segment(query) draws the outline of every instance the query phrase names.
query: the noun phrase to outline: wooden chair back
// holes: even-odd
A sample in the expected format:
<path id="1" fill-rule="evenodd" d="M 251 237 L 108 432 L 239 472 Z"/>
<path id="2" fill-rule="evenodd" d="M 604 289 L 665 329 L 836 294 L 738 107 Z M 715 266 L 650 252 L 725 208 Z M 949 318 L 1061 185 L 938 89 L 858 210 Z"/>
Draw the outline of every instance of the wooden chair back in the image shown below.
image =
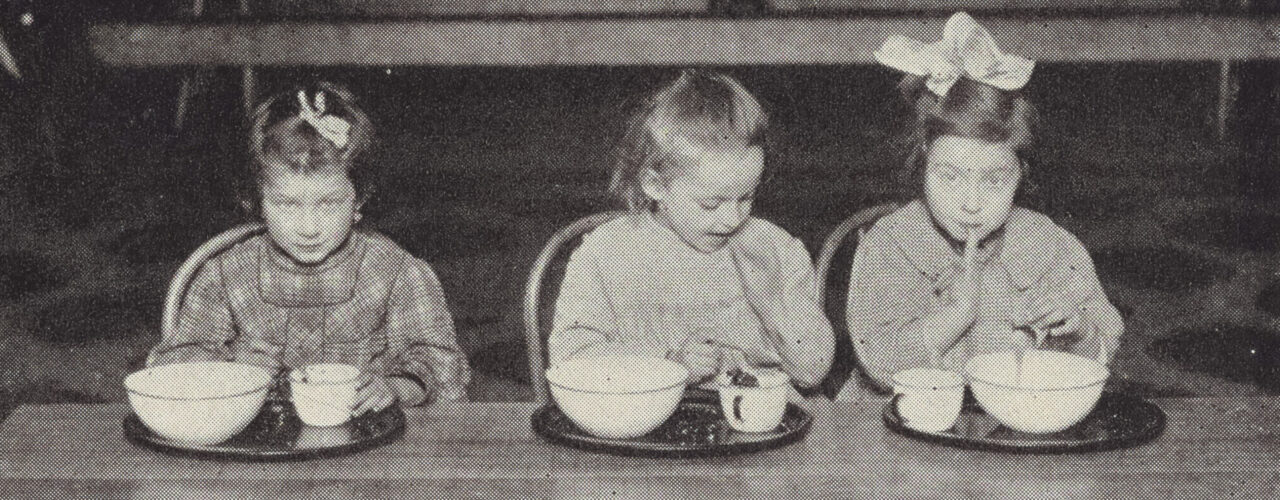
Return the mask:
<path id="1" fill-rule="evenodd" d="M 815 266 L 820 285 L 820 302 L 830 321 L 836 337 L 835 358 L 830 372 L 824 381 L 821 390 L 829 397 L 836 398 L 846 383 L 860 383 L 863 376 L 856 359 L 856 352 L 850 340 L 845 314 L 849 275 L 856 246 L 845 244 L 853 234 L 860 240 L 876 221 L 898 209 L 901 204 L 885 203 L 861 210 L 848 217 L 829 234 L 822 247 Z M 827 293 L 833 291 L 842 290 L 846 293 Z"/>
<path id="2" fill-rule="evenodd" d="M 526 286 L 523 307 L 523 316 L 530 375 L 535 402 L 542 403 L 549 401 L 549 394 L 545 376 L 547 362 L 546 341 L 550 332 L 550 324 L 543 324 L 547 319 L 543 312 L 553 309 L 554 297 L 543 297 L 544 280 L 550 277 L 556 278 L 557 288 L 563 268 L 557 267 L 553 276 L 552 262 L 562 262 L 558 259 L 572 243 L 579 241 L 580 237 L 605 223 L 625 215 L 624 211 L 610 211 L 596 214 L 582 218 L 558 230 L 546 243 L 533 264 Z"/>
<path id="3" fill-rule="evenodd" d="M 256 235 L 263 234 L 266 230 L 265 224 L 257 223 L 248 223 L 234 227 L 215 236 L 201 245 L 183 262 L 170 281 L 163 308 L 161 328 L 162 338 L 169 338 L 176 330 L 182 304 L 192 281 L 206 262 L 227 249 Z"/>

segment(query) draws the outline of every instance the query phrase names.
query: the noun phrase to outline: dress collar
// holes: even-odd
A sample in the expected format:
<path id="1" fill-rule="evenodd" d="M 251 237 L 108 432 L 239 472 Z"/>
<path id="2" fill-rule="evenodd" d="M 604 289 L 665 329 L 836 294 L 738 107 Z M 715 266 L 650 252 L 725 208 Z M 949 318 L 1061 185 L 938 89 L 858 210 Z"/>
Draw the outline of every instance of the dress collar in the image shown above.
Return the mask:
<path id="1" fill-rule="evenodd" d="M 652 239 L 653 248 L 667 247 L 678 252 L 685 252 L 692 255 L 715 256 L 730 245 L 712 252 L 704 253 L 693 248 L 686 242 L 671 228 L 659 219 L 651 210 L 636 214 L 640 224 Z"/>
<path id="2" fill-rule="evenodd" d="M 311 307 L 343 303 L 351 300 L 360 272 L 360 265 L 366 246 L 366 238 L 354 230 L 344 245 L 335 253 L 323 262 L 314 266 L 299 265 L 270 242 L 262 247 L 259 283 L 264 302 L 283 307 Z"/>

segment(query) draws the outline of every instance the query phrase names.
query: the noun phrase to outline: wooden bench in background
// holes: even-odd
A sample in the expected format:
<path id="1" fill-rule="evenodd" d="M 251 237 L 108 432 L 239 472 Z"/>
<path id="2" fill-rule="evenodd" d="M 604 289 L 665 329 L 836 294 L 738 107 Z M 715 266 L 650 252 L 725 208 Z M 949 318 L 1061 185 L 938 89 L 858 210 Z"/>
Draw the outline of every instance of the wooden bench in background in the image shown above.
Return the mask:
<path id="1" fill-rule="evenodd" d="M 872 52 L 890 34 L 903 34 L 923 39 L 936 39 L 949 12 L 964 9 L 981 12 L 982 20 L 1005 50 L 1044 62 L 1206 61 L 1220 63 L 1218 132 L 1224 135 L 1238 86 L 1231 67 L 1234 62 L 1280 59 L 1280 18 L 1272 14 L 1249 14 L 1248 2 L 1196 11 L 1175 0 L 594 0 L 240 0 L 241 18 L 209 22 L 196 18 L 160 23 L 103 23 L 90 27 L 89 39 L 96 57 L 108 65 L 128 67 L 181 66 L 243 66 L 246 107 L 254 100 L 253 66 L 414 66 L 765 65 L 853 65 L 873 63 Z M 194 11 L 203 11 L 203 0 L 195 0 Z"/>

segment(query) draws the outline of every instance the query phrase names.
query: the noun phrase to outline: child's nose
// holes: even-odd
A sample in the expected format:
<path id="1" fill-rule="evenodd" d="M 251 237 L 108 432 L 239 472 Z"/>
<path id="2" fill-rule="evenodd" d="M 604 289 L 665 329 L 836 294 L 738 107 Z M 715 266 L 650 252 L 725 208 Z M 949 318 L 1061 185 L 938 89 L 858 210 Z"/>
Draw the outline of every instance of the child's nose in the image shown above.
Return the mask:
<path id="1" fill-rule="evenodd" d="M 743 210 L 737 203 L 724 203 L 717 212 L 717 224 L 723 228 L 728 229 L 736 227 L 743 219 Z"/>
<path id="2" fill-rule="evenodd" d="M 969 214 L 977 214 L 981 209 L 981 198 L 977 192 L 977 189 L 971 187 L 967 189 L 963 195 L 963 202 L 962 207 L 965 212 Z"/>
<path id="3" fill-rule="evenodd" d="M 298 227 L 300 235 L 308 237 L 318 235 L 320 227 L 319 214 L 314 210 L 304 210 L 300 217 Z"/>

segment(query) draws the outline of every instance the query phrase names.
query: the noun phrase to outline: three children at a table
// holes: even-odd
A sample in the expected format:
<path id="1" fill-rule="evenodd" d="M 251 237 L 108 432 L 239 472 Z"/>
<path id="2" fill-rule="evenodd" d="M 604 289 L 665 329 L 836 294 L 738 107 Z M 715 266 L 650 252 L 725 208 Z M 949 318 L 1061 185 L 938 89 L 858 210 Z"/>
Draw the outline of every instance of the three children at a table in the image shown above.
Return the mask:
<path id="1" fill-rule="evenodd" d="M 915 112 L 914 145 L 905 164 L 917 198 L 873 225 L 856 248 L 848 296 L 847 320 L 858 363 L 877 385 L 888 386 L 891 373 L 920 365 L 958 369 L 973 355 L 1035 343 L 1036 335 L 1048 335 L 1047 346 L 1109 362 L 1124 327 L 1098 282 L 1089 255 L 1077 239 L 1043 215 L 1013 205 L 1025 178 L 1036 121 L 1034 107 L 1020 90 L 1031 75 L 1033 62 L 999 52 L 989 34 L 964 13 L 948 20 L 942 41 L 929 45 L 894 36 L 875 54 L 882 63 L 908 73 L 899 88 Z M 631 118 L 616 156 L 609 190 L 628 206 L 628 213 L 591 231 L 571 255 L 556 302 L 548 353 L 552 363 L 576 357 L 623 354 L 666 357 L 687 367 L 690 385 L 707 386 L 718 373 L 742 366 L 776 366 L 801 388 L 819 385 L 831 367 L 835 340 L 817 297 L 820 284 L 803 243 L 776 225 L 749 215 L 765 166 L 767 115 L 758 101 L 739 81 L 718 72 L 688 70 L 647 98 Z M 368 120 L 345 90 L 325 84 L 268 98 L 255 112 L 246 206 L 266 223 L 267 233 L 233 247 L 206 264 L 192 284 L 175 333 L 154 348 L 149 364 L 199 360 L 232 360 L 276 368 L 326 361 L 352 363 L 366 369 L 357 411 L 463 398 L 469 375 L 439 282 L 430 268 L 381 235 L 354 227 L 370 191 L 370 166 L 360 160 L 373 132 Z M 840 394 L 847 398 L 860 389 L 852 380 Z"/>

